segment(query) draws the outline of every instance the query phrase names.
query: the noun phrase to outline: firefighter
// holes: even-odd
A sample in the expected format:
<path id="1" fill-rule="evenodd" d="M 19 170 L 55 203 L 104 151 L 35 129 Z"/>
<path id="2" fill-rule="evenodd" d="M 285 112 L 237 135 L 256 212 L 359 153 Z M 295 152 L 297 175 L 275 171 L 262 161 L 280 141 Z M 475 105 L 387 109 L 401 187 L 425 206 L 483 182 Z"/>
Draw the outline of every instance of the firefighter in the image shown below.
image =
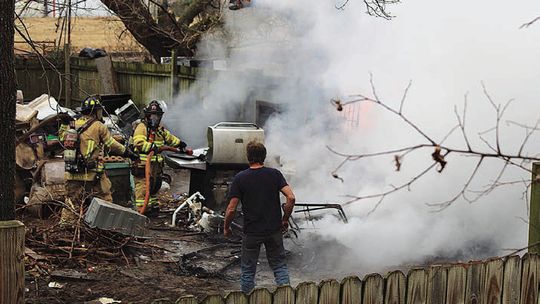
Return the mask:
<path id="1" fill-rule="evenodd" d="M 180 151 L 186 151 L 186 143 L 182 141 L 167 130 L 160 124 L 164 112 L 159 102 L 153 99 L 143 110 L 144 116 L 140 123 L 136 127 L 132 139 L 135 151 L 140 154 L 140 161 L 134 167 L 132 171 L 135 181 L 135 199 L 136 207 L 139 211 L 144 205 L 146 190 L 146 176 L 145 171 L 148 155 L 152 150 L 153 152 L 150 161 L 150 174 L 149 178 L 150 188 L 150 194 L 145 211 L 158 209 L 156 195 L 161 187 L 163 170 L 163 159 L 161 152 L 165 149 Z"/>
<path id="2" fill-rule="evenodd" d="M 61 224 L 73 225 L 78 218 L 75 214 L 79 214 L 84 201 L 91 196 L 100 198 L 107 201 L 112 202 L 111 183 L 104 171 L 104 166 L 102 158 L 104 152 L 114 155 L 124 156 L 136 161 L 140 157 L 130 149 L 125 147 L 114 139 L 102 121 L 103 117 L 103 110 L 100 96 L 90 96 L 83 101 L 79 110 L 81 116 L 74 120 L 68 125 L 61 125 L 59 132 L 60 141 L 64 144 L 64 152 L 66 187 L 66 206 L 74 209 L 70 211 L 65 208 L 62 211 Z"/>

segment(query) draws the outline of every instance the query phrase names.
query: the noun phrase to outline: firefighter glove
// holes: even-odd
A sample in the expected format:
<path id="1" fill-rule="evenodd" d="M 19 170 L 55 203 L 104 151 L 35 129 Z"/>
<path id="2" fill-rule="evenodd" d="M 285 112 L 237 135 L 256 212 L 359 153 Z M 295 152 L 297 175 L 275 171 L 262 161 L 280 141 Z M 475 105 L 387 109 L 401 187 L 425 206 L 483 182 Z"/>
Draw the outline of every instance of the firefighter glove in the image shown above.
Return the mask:
<path id="1" fill-rule="evenodd" d="M 125 149 L 124 156 L 129 158 L 134 161 L 137 160 L 139 160 L 140 156 L 128 147 Z"/>

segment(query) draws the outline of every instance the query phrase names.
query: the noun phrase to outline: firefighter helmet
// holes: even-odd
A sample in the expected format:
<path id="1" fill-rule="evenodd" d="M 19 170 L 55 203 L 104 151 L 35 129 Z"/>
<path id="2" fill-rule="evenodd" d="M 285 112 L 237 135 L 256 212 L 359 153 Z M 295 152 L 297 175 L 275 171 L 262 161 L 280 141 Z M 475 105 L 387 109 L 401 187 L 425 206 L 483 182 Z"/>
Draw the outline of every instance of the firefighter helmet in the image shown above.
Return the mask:
<path id="1" fill-rule="evenodd" d="M 164 112 L 160 104 L 157 100 L 152 100 L 148 105 L 148 106 L 144 108 L 144 111 L 145 115 L 154 114 L 162 115 Z"/>
<path id="2" fill-rule="evenodd" d="M 81 103 L 80 112 L 86 113 L 84 112 L 91 112 L 96 109 L 101 109 L 102 107 L 101 99 L 99 95 L 93 95 L 88 97 Z"/>

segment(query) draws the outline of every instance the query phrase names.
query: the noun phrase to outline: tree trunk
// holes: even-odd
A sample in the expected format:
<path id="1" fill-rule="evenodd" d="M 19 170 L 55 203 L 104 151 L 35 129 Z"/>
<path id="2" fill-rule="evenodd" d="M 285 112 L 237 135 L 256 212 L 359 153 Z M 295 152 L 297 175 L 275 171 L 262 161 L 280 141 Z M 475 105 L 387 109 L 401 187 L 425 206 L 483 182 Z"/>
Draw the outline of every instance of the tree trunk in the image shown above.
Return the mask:
<path id="1" fill-rule="evenodd" d="M 182 15 L 176 22 L 174 15 L 164 16 L 163 18 L 165 22 L 158 24 L 152 17 L 148 9 L 141 0 L 100 0 L 105 5 L 119 17 L 125 26 L 138 42 L 146 48 L 159 63 L 160 57 L 169 56 L 172 49 L 175 49 L 179 56 L 192 56 L 194 50 L 192 37 L 187 37 L 194 33 L 189 28 L 195 17 L 203 11 L 211 1 L 209 0 L 194 0 Z M 166 15 L 168 12 L 162 12 Z"/>
<path id="2" fill-rule="evenodd" d="M 14 17 L 15 7 L 14 0 L 0 0 L 0 88 L 0 138 L 2 142 L 0 145 L 0 221 L 11 220 L 15 219 L 14 181 L 15 171 L 15 126 L 16 82 L 14 68 Z"/>
<path id="3" fill-rule="evenodd" d="M 0 137 L 2 141 L 0 145 L 0 303 L 9 303 L 20 304 L 24 303 L 24 243 L 25 229 L 23 224 L 15 220 L 15 190 L 15 131 L 16 97 L 16 83 L 14 67 L 14 27 L 15 5 L 14 0 L 0 0 Z"/>

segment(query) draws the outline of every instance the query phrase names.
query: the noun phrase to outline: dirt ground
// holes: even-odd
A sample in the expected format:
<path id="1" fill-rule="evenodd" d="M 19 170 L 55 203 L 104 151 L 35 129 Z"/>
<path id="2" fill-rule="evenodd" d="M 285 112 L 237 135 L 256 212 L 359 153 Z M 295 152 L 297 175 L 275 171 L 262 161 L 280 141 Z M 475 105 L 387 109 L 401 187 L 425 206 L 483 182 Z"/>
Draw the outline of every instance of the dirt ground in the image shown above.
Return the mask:
<path id="1" fill-rule="evenodd" d="M 189 179 L 188 171 L 167 169 L 166 173 L 172 176 L 172 184 L 160 199 L 160 212 L 152 217 L 145 237 L 136 239 L 93 229 L 81 232 L 82 236 L 57 226 L 58 219 L 53 216 L 45 220 L 37 219 L 24 212 L 19 215 L 27 228 L 26 248 L 26 303 L 89 303 L 103 297 L 118 300 L 124 303 L 150 303 L 157 299 L 168 299 L 172 303 L 182 296 L 193 295 L 201 299 L 210 294 L 220 294 L 239 289 L 239 275 L 240 237 L 228 241 L 221 234 L 203 233 L 186 226 L 170 228 L 172 212 L 179 202 L 167 202 L 167 197 L 186 192 Z M 330 277 L 337 278 L 333 266 L 325 257 L 321 263 L 320 248 L 310 248 L 298 243 L 300 239 L 285 239 L 285 248 L 289 250 L 288 261 L 293 286 L 308 280 L 318 281 Z M 258 287 L 273 288 L 273 275 L 266 261 L 263 248 L 260 257 L 256 279 Z M 316 242 L 326 248 L 334 248 L 332 255 L 343 250 L 335 245 Z M 187 214 L 180 213 L 180 218 L 187 218 Z M 74 243 L 75 236 L 81 240 Z M 191 257 L 192 252 L 199 252 Z M 203 252 L 199 249 L 209 249 Z M 331 260 L 336 260 L 334 255 Z"/>
<path id="2" fill-rule="evenodd" d="M 104 297 L 131 303 L 150 303 L 157 299 L 168 299 L 173 302 L 181 296 L 194 295 L 201 298 L 208 294 L 223 293 L 227 290 L 237 289 L 237 284 L 222 278 L 206 277 L 199 277 L 195 275 L 183 275 L 179 273 L 177 253 L 192 250 L 198 246 L 186 246 L 173 253 L 161 249 L 125 252 L 127 257 L 125 261 L 97 263 L 85 262 L 83 267 L 54 266 L 49 276 L 34 277 L 31 272 L 27 275 L 26 284 L 26 303 L 86 303 Z M 55 271 L 62 270 L 84 275 L 80 280 L 68 277 L 54 276 Z M 154 234 L 156 237 L 173 238 L 181 236 L 183 232 L 168 231 Z M 174 241 L 151 242 L 151 243 L 173 251 L 175 246 Z M 205 244 L 204 234 L 188 239 L 196 244 Z M 51 287 L 50 283 L 57 284 L 59 288 Z"/>
<path id="3" fill-rule="evenodd" d="M 128 52 L 141 52 L 145 50 L 140 46 L 118 18 L 114 17 L 73 17 L 71 39 L 72 47 L 72 51 L 78 53 L 83 47 L 101 48 L 107 51 Z M 23 33 L 31 38 L 39 49 L 51 50 L 56 46 L 63 47 L 65 39 L 65 34 L 62 34 L 63 20 L 50 17 L 26 17 L 21 20 L 16 20 L 16 25 Z M 16 52 L 31 51 L 31 47 L 16 31 L 15 38 L 15 44 Z"/>

